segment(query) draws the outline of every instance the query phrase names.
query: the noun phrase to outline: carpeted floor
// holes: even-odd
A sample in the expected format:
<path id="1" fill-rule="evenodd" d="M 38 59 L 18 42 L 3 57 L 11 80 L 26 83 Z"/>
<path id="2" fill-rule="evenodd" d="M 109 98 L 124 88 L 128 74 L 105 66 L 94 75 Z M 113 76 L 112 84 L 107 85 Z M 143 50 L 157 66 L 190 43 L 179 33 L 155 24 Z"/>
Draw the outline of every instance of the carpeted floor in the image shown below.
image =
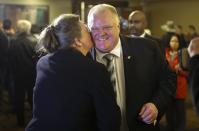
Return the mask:
<path id="1" fill-rule="evenodd" d="M 10 103 L 8 98 L 8 93 L 6 91 L 2 91 L 1 93 L 0 102 L 0 131 L 24 131 L 24 127 L 18 127 L 16 123 L 16 118 Z M 31 116 L 31 110 L 29 105 L 27 104 L 29 103 L 25 103 L 25 109 L 26 123 L 30 120 Z"/>

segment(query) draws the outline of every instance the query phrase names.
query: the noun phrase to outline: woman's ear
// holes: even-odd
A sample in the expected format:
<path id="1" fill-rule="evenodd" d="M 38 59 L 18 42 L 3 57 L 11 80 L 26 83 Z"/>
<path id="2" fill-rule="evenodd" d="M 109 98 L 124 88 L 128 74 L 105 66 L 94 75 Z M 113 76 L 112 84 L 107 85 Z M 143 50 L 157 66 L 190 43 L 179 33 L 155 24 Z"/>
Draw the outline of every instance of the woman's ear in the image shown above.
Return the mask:
<path id="1" fill-rule="evenodd" d="M 82 42 L 79 42 L 81 41 L 77 38 L 75 38 L 75 44 L 77 47 L 81 47 L 82 46 Z"/>

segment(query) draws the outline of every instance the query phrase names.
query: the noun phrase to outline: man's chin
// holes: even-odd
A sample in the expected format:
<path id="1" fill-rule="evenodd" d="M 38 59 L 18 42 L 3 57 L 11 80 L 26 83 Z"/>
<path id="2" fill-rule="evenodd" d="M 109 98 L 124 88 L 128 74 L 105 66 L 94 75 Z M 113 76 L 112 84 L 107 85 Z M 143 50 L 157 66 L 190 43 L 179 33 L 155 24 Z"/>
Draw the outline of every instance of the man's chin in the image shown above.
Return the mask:
<path id="1" fill-rule="evenodd" d="M 98 51 L 102 53 L 106 53 L 110 52 L 110 49 L 102 48 L 95 47 Z"/>

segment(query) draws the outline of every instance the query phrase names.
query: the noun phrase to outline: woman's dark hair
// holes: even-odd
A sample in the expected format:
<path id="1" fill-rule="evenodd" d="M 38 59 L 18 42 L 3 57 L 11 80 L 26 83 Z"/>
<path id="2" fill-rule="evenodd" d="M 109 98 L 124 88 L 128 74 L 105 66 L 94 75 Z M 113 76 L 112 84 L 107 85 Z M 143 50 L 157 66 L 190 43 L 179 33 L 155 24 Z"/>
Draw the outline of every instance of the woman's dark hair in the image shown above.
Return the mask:
<path id="1" fill-rule="evenodd" d="M 43 47 L 46 51 L 51 53 L 56 51 L 57 50 L 62 48 L 66 48 L 71 47 L 71 46 L 74 42 L 75 38 L 80 38 L 81 36 L 81 28 L 78 15 L 70 14 L 62 14 L 54 20 L 52 24 L 45 28 L 41 33 L 39 40 L 39 45 L 43 45 L 40 47 Z"/>
<path id="2" fill-rule="evenodd" d="M 180 36 L 178 34 L 174 33 L 172 34 L 168 37 L 169 42 L 168 45 L 170 48 L 170 44 L 169 44 L 173 36 L 174 38 L 174 36 L 177 37 L 179 44 L 179 48 L 181 43 L 180 40 Z"/>

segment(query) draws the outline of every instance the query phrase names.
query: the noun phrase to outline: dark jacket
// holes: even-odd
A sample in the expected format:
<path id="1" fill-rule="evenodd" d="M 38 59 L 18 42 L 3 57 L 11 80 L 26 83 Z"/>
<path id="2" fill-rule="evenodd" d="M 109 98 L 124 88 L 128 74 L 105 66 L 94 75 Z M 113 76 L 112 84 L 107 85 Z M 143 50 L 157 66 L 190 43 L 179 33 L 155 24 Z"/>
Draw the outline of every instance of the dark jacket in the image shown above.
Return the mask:
<path id="1" fill-rule="evenodd" d="M 168 78 L 170 82 L 170 84 L 175 90 L 177 86 L 177 75 L 175 71 L 174 71 L 170 68 L 168 60 L 167 60 L 165 55 L 166 53 L 165 54 L 165 49 L 162 42 L 159 38 L 146 34 L 145 37 L 146 38 L 152 40 L 157 43 L 157 44 L 160 49 L 162 54 L 166 61 L 166 66 L 168 66 Z M 176 95 L 172 96 L 175 97 L 175 96 Z"/>
<path id="2" fill-rule="evenodd" d="M 0 67 L 4 66 L 7 58 L 8 43 L 8 39 L 2 30 L 0 28 Z"/>
<path id="3" fill-rule="evenodd" d="M 8 62 L 7 63 L 8 59 L 7 57 L 8 43 L 8 39 L 2 30 L 0 28 L 0 84 L 4 84 L 6 69 Z"/>
<path id="4" fill-rule="evenodd" d="M 34 90 L 33 118 L 32 119 L 26 128 L 26 131 L 119 131 L 120 125 L 120 112 L 115 99 L 114 94 L 106 68 L 102 65 L 84 56 L 76 50 L 72 49 L 64 49 L 54 53 L 43 56 L 38 62 L 37 67 L 37 75 L 36 82 Z"/>
<path id="5" fill-rule="evenodd" d="M 23 80 L 21 81 L 24 81 L 24 77 L 27 78 L 34 78 L 35 76 L 36 61 L 35 58 L 36 54 L 35 51 L 35 47 L 37 43 L 37 40 L 33 35 L 29 34 L 21 33 L 23 34 L 19 34 L 13 37 L 10 42 L 9 55 L 9 62 L 11 66 L 11 70 L 14 76 L 14 79 L 18 81 L 19 80 L 22 78 Z"/>
<path id="6" fill-rule="evenodd" d="M 199 115 L 199 55 L 197 55 L 193 57 L 190 59 L 189 67 L 190 75 L 190 86 L 192 90 L 194 104 Z"/>
<path id="7" fill-rule="evenodd" d="M 124 70 L 125 76 L 126 101 L 126 113 L 128 126 L 130 131 L 159 131 L 158 123 L 155 127 L 153 124 L 146 124 L 138 119 L 138 115 L 142 107 L 145 103 L 150 102 L 154 103 L 158 109 L 159 114 L 158 118 L 161 118 L 175 93 L 175 86 L 171 85 L 174 84 L 170 80 L 172 76 L 168 73 L 168 64 L 166 64 L 165 58 L 161 54 L 160 47 L 152 41 L 144 38 L 134 37 L 136 38 L 126 37 L 121 37 L 121 41 L 123 53 Z M 94 51 L 92 55 L 95 55 Z"/>
<path id="8" fill-rule="evenodd" d="M 160 39 L 156 37 L 146 34 L 145 37 L 146 38 L 152 40 L 156 42 L 160 48 L 162 53 L 163 53 L 164 56 L 165 54 L 165 52 L 163 44 L 162 44 Z"/>

